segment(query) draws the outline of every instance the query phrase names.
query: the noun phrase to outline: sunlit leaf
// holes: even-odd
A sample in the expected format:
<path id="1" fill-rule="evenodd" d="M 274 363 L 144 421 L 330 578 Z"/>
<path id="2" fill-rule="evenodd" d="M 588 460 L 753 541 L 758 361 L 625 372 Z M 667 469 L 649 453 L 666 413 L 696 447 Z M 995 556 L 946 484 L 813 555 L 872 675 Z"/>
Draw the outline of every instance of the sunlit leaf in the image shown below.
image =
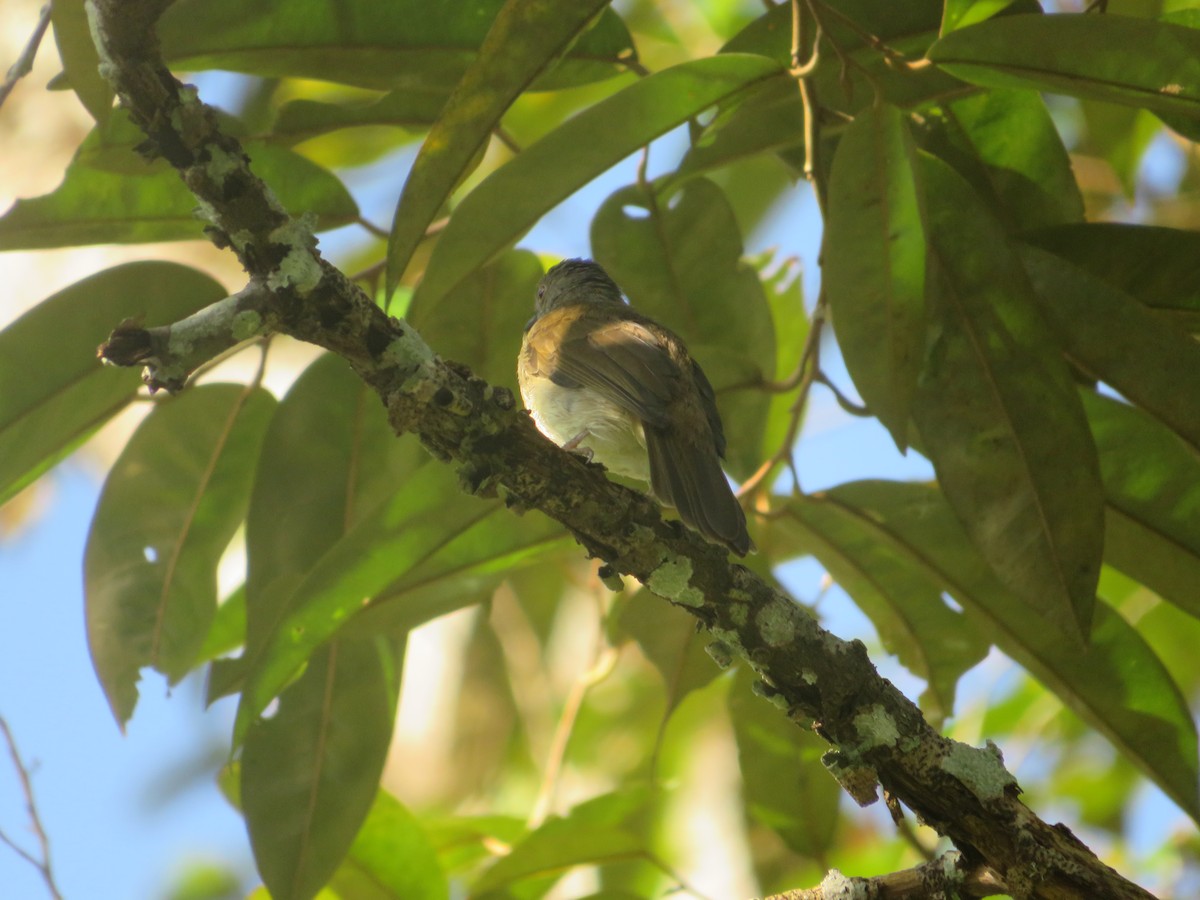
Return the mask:
<path id="1" fill-rule="evenodd" d="M 4 502 L 74 447 L 134 398 L 141 384 L 135 373 L 103 367 L 96 358 L 95 349 L 124 318 L 140 319 L 148 326 L 172 323 L 225 296 L 222 285 L 194 269 L 168 262 L 141 262 L 114 267 L 81 280 L 40 303 L 0 332 L 0 503 Z M 53 348 L 53 365 L 47 365 L 48 348 Z"/>
<path id="2" fill-rule="evenodd" d="M 923 148 L 949 162 L 972 186 L 1011 232 L 1081 221 L 1085 209 L 1067 151 L 1041 96 L 1034 91 L 994 89 L 955 99 L 923 114 Z"/>
<path id="3" fill-rule="evenodd" d="M 909 564 L 940 583 L 960 604 L 986 616 L 989 638 L 1112 742 L 1189 814 L 1200 821 L 1196 728 L 1186 702 L 1166 670 L 1138 633 L 1107 605 L 1097 602 L 1089 647 L 1085 648 L 1062 640 L 1056 628 L 1003 587 L 968 540 L 938 491 L 926 485 L 893 482 L 857 482 L 828 491 L 820 500 L 839 505 L 845 514 L 854 516 Z"/>
<path id="4" fill-rule="evenodd" d="M 854 383 L 869 409 L 888 429 L 898 448 L 906 450 L 911 404 L 925 349 L 925 283 L 926 245 L 919 204 L 915 147 L 903 116 L 895 107 L 883 106 L 864 109 L 842 135 L 831 169 L 827 219 L 822 248 L 823 282 L 839 344 Z"/>
<path id="5" fill-rule="evenodd" d="M 771 314 L 760 279 L 750 266 L 741 261 L 742 238 L 725 194 L 712 182 L 698 178 L 683 185 L 675 195 L 662 198 L 637 185 L 620 189 L 603 203 L 593 219 L 591 238 L 594 255 L 625 292 L 633 306 L 683 337 L 692 355 L 701 365 L 716 391 L 727 440 L 726 459 L 735 478 L 745 478 L 761 461 L 761 447 L 768 397 L 762 392 L 745 389 L 774 374 L 775 347 Z"/>
<path id="6" fill-rule="evenodd" d="M 934 340 L 914 403 L 914 418 L 948 500 L 999 578 L 1062 632 L 1076 641 L 1087 638 L 1103 543 L 1103 497 L 1095 448 L 1076 392 L 1018 259 L 1000 227 L 964 180 L 943 162 L 924 155 L 922 169 L 927 236 L 931 246 L 930 311 L 935 323 Z"/>
<path id="7" fill-rule="evenodd" d="M 1002 11 L 1015 2 L 1015 0 L 946 0 L 941 29 L 942 34 L 983 21 Z"/>
<path id="8" fill-rule="evenodd" d="M 331 885 L 341 896 L 382 900 L 417 898 L 424 900 L 441 900 L 449 897 L 450 887 L 438 862 L 432 842 L 413 814 L 394 797 L 381 789 L 376 795 L 369 814 L 353 844 L 345 861 L 335 875 Z"/>
<path id="9" fill-rule="evenodd" d="M 768 252 L 747 258 L 747 262 L 758 270 L 770 311 L 776 346 L 776 363 L 773 377 L 781 383 L 793 376 L 800 362 L 810 329 L 809 319 L 804 307 L 803 286 L 798 258 L 782 258 L 778 252 Z M 784 392 L 771 395 L 768 405 L 767 419 L 760 452 L 764 460 L 777 451 L 786 440 L 793 414 L 794 397 Z"/>
<path id="10" fill-rule="evenodd" d="M 1174 431 L 1200 453 L 1200 345 L 1188 335 L 1151 314 L 1144 306 L 1106 283 L 1053 254 L 1027 247 L 1020 255 L 1043 304 L 1057 328 L 1067 356 L 1087 374 L 1111 386 Z"/>
<path id="11" fill-rule="evenodd" d="M 406 181 L 394 215 L 387 253 L 387 286 L 390 293 L 399 282 L 427 228 L 486 143 L 506 109 L 566 49 L 594 15 L 607 5 L 608 0 L 578 0 L 566 6 L 546 0 L 507 0 L 480 46 L 478 55 L 451 94 L 421 148 Z"/>
<path id="12" fill-rule="evenodd" d="M 1105 560 L 1200 619 L 1200 473 L 1200 458 L 1179 439 L 1129 405 L 1085 391 L 1083 401 L 1099 451 L 1108 507 Z"/>
<path id="13" fill-rule="evenodd" d="M 204 223 L 197 212 L 197 201 L 173 170 L 163 164 L 151 167 L 140 177 L 114 174 L 75 164 L 68 168 L 65 180 L 50 194 L 18 201 L 0 220 L 0 250 L 52 248 L 85 244 L 128 243 L 202 239 Z M 257 144 L 249 149 L 254 171 L 274 189 L 287 210 L 315 215 L 319 231 L 345 224 L 357 218 L 357 206 L 343 184 L 333 174 L 287 149 Z"/>
<path id="14" fill-rule="evenodd" d="M 247 734 L 241 762 L 241 798 L 256 864 L 275 900 L 309 900 L 327 883 L 344 858 L 368 814 L 377 791 L 392 732 L 399 667 L 402 657 L 381 640 L 336 641 L 312 656 L 303 675 L 281 695 L 275 715 L 255 722 Z"/>
<path id="15" fill-rule="evenodd" d="M 829 746 L 814 734 L 798 727 L 770 703 L 754 694 L 750 688 L 756 676 L 746 667 L 742 667 L 728 695 L 728 703 L 738 750 L 743 795 L 749 815 L 779 835 L 792 851 L 822 861 L 832 847 L 839 819 L 840 786 L 819 761 Z"/>
<path id="16" fill-rule="evenodd" d="M 155 408 L 130 440 L 108 475 L 93 521 L 83 566 L 89 643 L 97 673 L 118 722 L 123 725 L 134 712 L 140 668 L 152 666 L 177 682 L 195 662 L 216 612 L 217 563 L 243 517 L 261 440 L 275 403 L 267 391 L 231 385 L 201 386 Z"/>
<path id="17" fill-rule="evenodd" d="M 1194 119 L 1200 116 L 1200 31 L 1173 24 L 1117 15 L 1060 14 L 999 17 L 946 35 L 929 48 L 927 57 L 941 68 L 966 81 L 990 87 L 1024 87 L 1142 107 L 1152 111 Z M 1087 52 L 1063 53 L 1063 47 L 1087 48 Z"/>
<path id="18" fill-rule="evenodd" d="M 417 294 L 426 302 L 434 303 L 472 273 L 520 238 L 542 215 L 594 178 L 657 137 L 723 99 L 779 71 L 776 62 L 744 54 L 694 60 L 653 74 L 579 113 L 490 175 L 462 200 L 438 241 Z"/>
<path id="19" fill-rule="evenodd" d="M 572 867 L 585 864 L 601 865 L 646 855 L 646 840 L 634 823 L 652 801 L 647 791 L 631 789 L 595 798 L 576 807 L 565 817 L 552 817 L 516 844 L 508 855 L 498 860 L 472 886 L 471 896 L 482 898 L 504 896 L 494 892 L 524 880 L 548 876 L 560 876 Z"/>

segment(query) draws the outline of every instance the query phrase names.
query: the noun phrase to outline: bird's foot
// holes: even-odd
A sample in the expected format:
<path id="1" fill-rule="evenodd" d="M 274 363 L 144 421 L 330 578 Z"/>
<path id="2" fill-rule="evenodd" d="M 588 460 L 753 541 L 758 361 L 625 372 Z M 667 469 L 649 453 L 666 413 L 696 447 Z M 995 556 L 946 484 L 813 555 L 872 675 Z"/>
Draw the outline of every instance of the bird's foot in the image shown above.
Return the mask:
<path id="1" fill-rule="evenodd" d="M 585 428 L 561 446 L 563 450 L 574 453 L 582 457 L 585 462 L 591 462 L 594 454 L 591 448 L 580 446 L 583 440 L 591 434 Z"/>

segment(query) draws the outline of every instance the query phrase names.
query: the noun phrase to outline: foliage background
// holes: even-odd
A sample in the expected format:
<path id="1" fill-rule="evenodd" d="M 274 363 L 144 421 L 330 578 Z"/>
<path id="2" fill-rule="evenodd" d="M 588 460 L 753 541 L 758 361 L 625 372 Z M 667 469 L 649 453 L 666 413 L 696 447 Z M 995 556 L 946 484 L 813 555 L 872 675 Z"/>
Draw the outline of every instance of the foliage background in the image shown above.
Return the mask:
<path id="1" fill-rule="evenodd" d="M 694 846 L 733 848 L 735 858 L 722 866 L 727 883 L 699 884 L 711 897 L 751 893 L 748 858 L 772 887 L 813 883 L 830 864 L 858 873 L 896 869 L 920 858 L 875 809 L 862 812 L 841 800 L 839 819 L 811 815 L 838 802 L 817 770 L 805 817 L 742 831 L 737 788 L 726 695 L 747 689 L 707 668 L 696 670 L 696 691 L 683 699 L 663 685 L 642 654 L 627 644 L 614 674 L 588 695 L 562 788 L 561 809 L 601 792 L 622 774 L 613 761 L 639 759 L 661 738 L 660 771 L 686 801 L 669 804 L 653 830 L 668 856 L 705 879 L 696 853 L 678 845 L 690 822 L 710 822 L 721 830 L 696 836 Z M 578 587 L 555 619 L 538 585 L 517 583 L 535 601 L 523 613 L 511 594 L 497 594 L 488 614 L 463 614 L 408 652 L 422 682 L 446 684 L 441 710 L 453 709 L 461 730 L 429 733 L 392 751 L 400 761 L 385 781 L 439 833 L 435 820 L 451 809 L 501 809 L 523 818 L 532 805 L 555 721 L 545 710 L 560 708 L 573 689 L 596 638 L 596 605 L 608 597 L 569 549 L 552 564 Z M 70 791 L 54 788 L 54 775 L 80 766 L 64 744 L 96 768 L 118 767 L 143 738 L 168 775 L 211 765 L 216 757 L 138 735 L 162 715 L 163 732 L 186 730 L 218 745 L 229 709 L 220 707 L 199 723 L 179 710 L 195 700 L 196 685 L 179 690 L 172 704 L 153 703 L 157 681 L 145 681 L 129 744 L 114 748 L 98 691 L 81 685 L 82 644 L 66 642 L 78 615 L 65 583 L 40 581 L 47 568 L 30 546 L 42 515 L 47 529 L 64 513 L 57 501 L 82 512 L 90 492 L 84 482 L 106 468 L 138 417 L 131 413 L 99 435 L 70 466 L 4 508 L 6 576 L 28 565 L 29 581 L 6 594 L 14 615 L 29 613 L 31 593 L 60 618 L 40 623 L 44 644 L 19 627 L 7 631 L 0 706 L 18 732 L 43 735 L 25 750 L 47 763 L 38 772 L 65 887 L 95 869 L 79 865 L 85 847 L 140 790 L 131 783 L 101 795 L 95 781 L 72 779 Z M 1058 701 L 994 653 L 963 685 L 949 733 L 974 743 L 984 736 L 1001 741 L 1034 809 L 1082 826 L 1083 839 L 1136 879 L 1186 894 L 1195 877 L 1195 830 L 1176 809 Z M 1194 153 L 1141 112 L 1056 98 L 1050 105 L 1072 155 L 1090 217 L 1196 227 Z M 17 193 L 28 198 L 49 192 L 88 128 L 71 94 L 45 95 L 39 87 L 54 70 L 52 47 L 45 47 L 38 71 L 3 110 L 1 156 L 23 175 Z M 751 253 L 772 245 L 804 256 L 812 307 L 815 225 L 806 187 L 789 188 L 789 173 L 774 160 L 755 159 L 719 174 Z M 843 417 L 818 387 L 800 446 L 800 466 L 810 491 L 861 476 L 914 477 L 928 472 L 910 460 L 900 462 L 883 430 Z M 91 272 L 125 259 L 184 258 L 236 289 L 239 277 L 226 256 L 196 243 L 0 255 L 11 298 L 35 301 Z M 712 2 L 696 7 L 631 3 L 621 9 L 637 36 L 643 63 L 653 70 L 713 51 L 760 7 Z M 366 218 L 385 225 L 415 146 L 390 129 L 316 139 L 299 146 L 312 159 L 345 174 Z M 1134 621 L 1194 699 L 1196 624 L 1111 571 L 1101 591 Z M 837 634 L 867 638 L 873 657 L 915 695 L 922 687 L 889 658 L 871 626 L 811 561 L 779 572 L 797 596 L 814 602 Z M 635 177 L 630 163 L 544 222 L 524 243 L 550 255 L 587 254 L 586 221 L 604 196 Z M 607 88 L 579 88 L 577 95 L 539 97 L 517 107 L 508 125 L 527 144 L 573 100 L 597 96 Z M 350 271 L 378 257 L 379 248 L 354 226 L 322 235 L 322 246 Z M 252 119 L 254 94 L 245 80 L 198 77 L 202 95 Z M 266 384 L 280 394 L 311 354 L 301 348 L 274 347 Z M 82 553 L 77 529 L 74 546 L 57 531 L 55 577 L 68 576 Z M 653 151 L 651 175 L 681 147 L 678 132 Z M 438 640 L 442 657 L 464 655 L 461 670 L 433 673 Z M 311 82 L 288 87 L 295 95 L 330 99 L 329 89 Z M 644 866 L 628 875 L 631 884 L 662 885 L 662 877 Z M 229 361 L 228 376 L 245 378 L 254 369 L 254 358 Z M 1157 4 L 1113 4 L 1114 11 L 1156 16 Z M 839 384 L 849 384 L 828 341 L 825 363 Z M 12 48 L 27 37 L 20 16 L 7 21 Z M 538 647 L 545 668 L 521 666 L 529 646 Z M 31 877 L 22 865 L 0 855 L 15 880 Z M 700 818 L 688 805 L 696 800 L 724 813 Z M 4 816 L 21 813 L 16 795 L 5 791 Z M 77 832 L 81 798 L 96 805 Z M 512 684 L 511 693 L 491 691 L 499 672 Z M 815 818 L 832 829 L 828 834 L 805 833 Z M 660 709 L 680 706 L 660 733 Z M 502 358 L 488 377 L 511 380 Z M 245 852 L 219 839 L 217 856 Z M 472 348 L 438 348 L 472 361 Z M 212 822 L 240 824 L 209 806 Z M 484 168 L 505 158 L 503 148 L 494 148 Z M 847 448 L 870 447 L 861 458 Z M 793 852 L 815 843 L 817 853 Z"/>

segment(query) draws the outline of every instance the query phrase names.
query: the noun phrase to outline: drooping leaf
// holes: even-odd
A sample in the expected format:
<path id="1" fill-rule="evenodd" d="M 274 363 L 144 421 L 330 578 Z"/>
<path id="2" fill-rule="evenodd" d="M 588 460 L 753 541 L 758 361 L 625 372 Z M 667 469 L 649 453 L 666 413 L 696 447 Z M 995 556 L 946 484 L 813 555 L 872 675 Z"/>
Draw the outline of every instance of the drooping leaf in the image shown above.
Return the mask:
<path id="1" fill-rule="evenodd" d="M 172 323 L 225 296 L 222 285 L 194 269 L 168 262 L 141 262 L 117 266 L 86 278 L 49 297 L 0 332 L 0 503 L 4 502 L 79 443 L 135 397 L 140 383 L 135 373 L 103 367 L 95 357 L 95 348 L 126 318 L 139 318 L 148 326 Z M 53 348 L 53 365 L 47 365 L 47 348 Z"/>
<path id="2" fill-rule="evenodd" d="M 924 155 L 922 169 L 927 236 L 931 247 L 929 289 L 935 336 L 913 406 L 914 418 L 948 501 L 999 578 L 1073 641 L 1087 638 L 1103 543 L 1103 497 L 1095 448 L 1078 398 L 1050 330 L 1044 322 L 1027 279 L 1000 226 L 963 179 L 942 161 Z"/>
<path id="3" fill-rule="evenodd" d="M 437 243 L 416 296 L 433 304 L 480 267 L 519 239 L 542 215 L 597 176 L 655 138 L 716 103 L 778 71 L 777 63 L 750 55 L 731 55 L 690 61 L 650 75 L 576 115 L 490 175 L 463 199 Z"/>
<path id="4" fill-rule="evenodd" d="M 1107 503 L 1105 560 L 1191 614 L 1200 618 L 1200 495 L 1200 457 L 1175 436 L 1129 405 L 1085 391 L 1083 402 L 1099 451 Z"/>
<path id="5" fill-rule="evenodd" d="M 103 122 L 113 111 L 114 91 L 100 73 L 100 61 L 91 32 L 84 0 L 59 0 L 51 5 L 51 17 L 55 39 L 64 70 L 71 86 L 88 112 L 99 122 Z"/>
<path id="6" fill-rule="evenodd" d="M 704 178 L 686 182 L 673 197 L 658 197 L 637 185 L 618 190 L 601 205 L 593 220 L 591 238 L 594 255 L 626 293 L 634 307 L 680 334 L 715 388 L 727 439 L 726 459 L 735 478 L 745 478 L 761 461 L 761 445 L 768 399 L 762 392 L 729 389 L 745 388 L 774 375 L 775 344 L 770 309 L 756 271 L 741 261 L 742 239 L 727 199 L 719 187 Z"/>
<path id="7" fill-rule="evenodd" d="M 0 250 L 48 248 L 103 243 L 133 243 L 203 239 L 203 222 L 196 212 L 196 200 L 174 171 L 164 164 L 148 168 L 141 178 L 114 174 L 74 164 L 68 168 L 65 180 L 50 194 L 16 202 L 0 220 Z M 273 188 L 286 209 L 316 216 L 319 231 L 343 225 L 357 218 L 357 206 L 342 182 L 331 173 L 287 149 L 258 144 L 250 149 L 253 170 Z"/>
<path id="8" fill-rule="evenodd" d="M 751 689 L 755 677 L 748 667 L 741 667 L 728 694 L 728 704 L 737 743 L 743 794 L 749 816 L 778 834 L 793 852 L 818 860 L 824 860 L 832 847 L 839 819 L 840 786 L 819 761 L 828 746 L 815 735 L 800 728 L 764 699 L 754 695 Z"/>
<path id="9" fill-rule="evenodd" d="M 907 448 L 910 408 L 925 350 L 925 279 L 926 245 L 917 183 L 916 150 L 902 113 L 892 106 L 864 108 L 842 135 L 831 169 L 827 219 L 822 248 L 823 282 L 840 348 L 856 387 L 869 408 L 888 429 L 901 452 Z"/>
<path id="10" fill-rule="evenodd" d="M 1022 250 L 1020 255 L 1033 284 L 1058 331 L 1067 356 L 1089 375 L 1109 385 L 1156 418 L 1200 452 L 1200 345 L 1190 336 L 1151 314 L 1145 307 L 1112 286 L 1054 255 L 1031 247 Z"/>
<path id="11" fill-rule="evenodd" d="M 387 252 L 387 285 L 389 294 L 399 282 L 427 228 L 467 172 L 509 106 L 570 44 L 609 0 L 578 0 L 566 6 L 546 0 L 509 0 L 501 8 L 480 47 L 478 55 L 451 94 L 417 156 L 396 207 Z"/>
<path id="12" fill-rule="evenodd" d="M 376 795 L 367 818 L 352 845 L 347 858 L 334 876 L 331 886 L 341 896 L 384 899 L 419 898 L 423 900 L 448 900 L 450 893 L 449 883 L 438 861 L 433 844 L 416 817 L 394 797 L 381 789 Z"/>
<path id="13" fill-rule="evenodd" d="M 944 587 L 879 540 L 873 529 L 835 504 L 803 500 L 790 503 L 786 515 L 767 527 L 788 542 L 776 551 L 781 558 L 802 553 L 812 554 L 872 621 L 886 651 L 896 655 L 903 666 L 927 683 L 919 701 L 927 718 L 935 725 L 953 714 L 957 680 L 985 656 L 990 643 L 971 619 L 947 607 L 941 596 Z M 773 547 L 772 537 L 765 537 L 764 547 Z"/>
<path id="14" fill-rule="evenodd" d="M 193 664 L 204 643 L 216 611 L 216 565 L 242 519 L 261 441 L 275 401 L 267 391 L 231 385 L 201 386 L 155 408 L 138 429 L 109 473 L 93 520 L 84 563 L 88 635 L 93 661 L 115 717 L 122 726 L 134 712 L 140 668 L 152 666 L 176 683 Z"/>
<path id="15" fill-rule="evenodd" d="M 255 722 L 247 734 L 241 762 L 241 799 L 256 863 L 272 897 L 278 900 L 310 900 L 328 882 L 345 857 L 368 814 L 377 791 L 392 732 L 401 657 L 384 640 L 338 640 L 313 655 L 303 675 L 282 694 L 275 715 Z"/>
<path id="16" fill-rule="evenodd" d="M 377 89 L 448 93 L 477 57 L 489 29 L 504 5 L 504 0 L 467 0 L 438 6 L 436 15 L 421 0 L 397 0 L 387 3 L 353 0 L 180 0 L 166 10 L 158 26 L 166 59 L 181 69 L 220 69 L 273 77 L 303 77 Z M 562 61 L 536 83 L 538 89 L 557 89 L 609 77 L 622 70 L 619 62 L 633 56 L 630 34 L 616 14 L 605 10 L 594 27 L 570 47 Z"/>
<path id="17" fill-rule="evenodd" d="M 1121 290 L 1157 312 L 1170 317 L 1174 324 L 1195 331 L 1200 330 L 1200 233 L 1173 228 L 1115 223 L 1090 222 L 1039 230 L 1022 236 L 1024 241 L 1062 257 Z"/>
<path id="18" fill-rule="evenodd" d="M 974 188 L 1011 232 L 1082 221 L 1085 208 L 1065 146 L 1041 96 L 1032 90 L 993 90 L 977 92 L 945 103 L 923 115 L 923 148 L 949 162 Z"/>
<path id="19" fill-rule="evenodd" d="M 516 392 L 516 365 L 525 325 L 532 313 L 537 284 L 542 274 L 541 262 L 529 251 L 514 251 L 505 254 L 470 276 L 437 302 L 429 305 L 421 296 L 409 307 L 406 318 L 443 357 L 465 363 L 476 373 L 494 385 L 502 385 Z"/>
<path id="20" fill-rule="evenodd" d="M 1200 821 L 1196 727 L 1183 696 L 1161 662 L 1136 631 L 1107 605 L 1097 602 L 1089 647 L 1062 640 L 1057 629 L 1001 585 L 971 544 L 937 489 L 921 484 L 893 482 L 859 482 L 834 488 L 819 499 L 839 505 L 913 566 L 940 583 L 964 607 L 969 606 L 986 617 L 989 638 L 1124 753 L 1190 815 Z"/>
<path id="21" fill-rule="evenodd" d="M 930 47 L 927 57 L 942 69 L 966 81 L 989 87 L 1020 87 L 1110 101 L 1192 119 L 1200 118 L 1200 31 L 1173 24 L 1117 15 L 1064 14 L 1060 15 L 1016 15 L 997 18 L 947 34 Z M 1066 47 L 1087 48 L 1087 53 L 1062 52 Z"/>

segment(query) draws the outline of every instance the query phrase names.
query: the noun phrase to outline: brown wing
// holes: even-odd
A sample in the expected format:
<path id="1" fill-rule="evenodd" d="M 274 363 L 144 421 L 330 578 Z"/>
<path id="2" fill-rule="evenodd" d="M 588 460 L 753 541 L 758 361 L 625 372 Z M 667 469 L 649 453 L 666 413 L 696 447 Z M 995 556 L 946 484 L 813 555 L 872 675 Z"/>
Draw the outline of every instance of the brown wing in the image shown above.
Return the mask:
<path id="1" fill-rule="evenodd" d="M 594 327 L 594 320 L 587 317 L 558 317 L 552 313 L 538 320 L 528 334 L 529 359 L 537 371 L 565 387 L 587 387 L 600 393 L 652 426 L 665 427 L 668 423 L 667 408 L 678 388 L 681 371 L 654 332 L 638 322 L 622 319 Z"/>

